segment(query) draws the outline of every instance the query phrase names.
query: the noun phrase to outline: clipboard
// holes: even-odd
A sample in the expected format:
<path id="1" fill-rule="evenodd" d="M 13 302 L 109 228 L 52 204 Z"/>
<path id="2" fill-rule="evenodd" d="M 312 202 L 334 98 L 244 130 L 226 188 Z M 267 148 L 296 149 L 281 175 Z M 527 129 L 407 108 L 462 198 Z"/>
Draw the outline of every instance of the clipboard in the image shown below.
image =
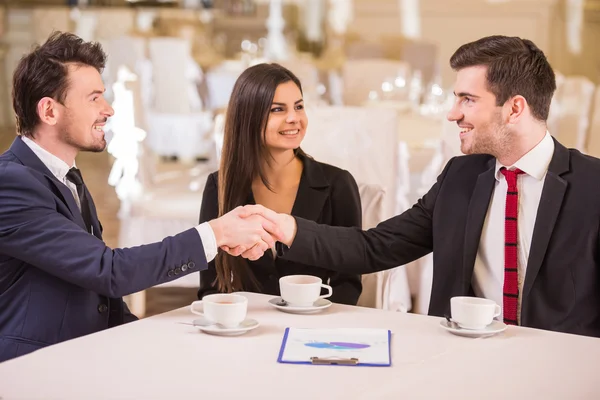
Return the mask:
<path id="1" fill-rule="evenodd" d="M 277 361 L 280 363 L 295 364 L 349 366 L 391 367 L 391 331 L 380 329 L 348 329 L 344 328 L 336 329 L 304 329 L 287 327 L 285 330 Z"/>

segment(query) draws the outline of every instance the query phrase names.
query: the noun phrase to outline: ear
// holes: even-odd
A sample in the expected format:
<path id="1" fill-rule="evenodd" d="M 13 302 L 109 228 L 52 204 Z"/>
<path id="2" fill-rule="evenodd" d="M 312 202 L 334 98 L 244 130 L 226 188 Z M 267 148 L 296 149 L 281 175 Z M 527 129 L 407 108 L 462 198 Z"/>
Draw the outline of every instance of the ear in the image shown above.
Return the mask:
<path id="1" fill-rule="evenodd" d="M 37 112 L 41 122 L 52 126 L 56 125 L 60 116 L 60 111 L 57 102 L 53 99 L 49 97 L 45 97 L 40 99 L 37 105 Z"/>
<path id="2" fill-rule="evenodd" d="M 517 123 L 523 116 L 528 106 L 527 101 L 522 95 L 517 95 L 507 100 L 508 112 L 508 122 L 512 124 Z"/>

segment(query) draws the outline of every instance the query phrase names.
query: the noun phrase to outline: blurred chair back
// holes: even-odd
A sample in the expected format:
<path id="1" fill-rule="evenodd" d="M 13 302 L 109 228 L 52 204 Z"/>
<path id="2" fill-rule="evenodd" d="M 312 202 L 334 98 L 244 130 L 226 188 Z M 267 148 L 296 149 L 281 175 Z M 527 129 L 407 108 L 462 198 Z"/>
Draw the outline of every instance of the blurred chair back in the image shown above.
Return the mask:
<path id="1" fill-rule="evenodd" d="M 154 96 L 153 107 L 155 111 L 163 113 L 186 114 L 197 110 L 193 110 L 193 101 L 190 97 L 190 87 L 194 84 L 189 75 L 188 67 L 191 61 L 191 47 L 189 41 L 179 38 L 157 37 L 149 40 L 149 52 L 153 67 L 153 74 Z M 199 96 L 196 90 L 196 96 Z"/>
<path id="2" fill-rule="evenodd" d="M 362 292 L 357 304 L 359 306 L 383 309 L 394 311 L 406 312 L 411 309 L 411 299 L 405 267 L 401 266 L 393 269 L 362 275 Z M 380 185 L 374 184 L 367 184 L 358 182 L 358 186 L 361 199 L 362 213 L 363 229 L 367 230 L 373 228 L 378 224 L 385 219 L 385 199 L 386 193 Z"/>
<path id="3" fill-rule="evenodd" d="M 370 184 L 358 183 L 358 186 L 361 200 L 362 214 L 362 228 L 366 230 L 374 227 L 383 220 L 384 208 L 385 191 L 380 185 L 374 184 Z M 362 292 L 357 304 L 364 307 L 379 308 L 383 308 L 383 289 L 385 285 L 385 272 L 379 272 L 375 273 L 362 275 L 362 283 L 363 287 Z"/>
<path id="4" fill-rule="evenodd" d="M 380 185 L 386 194 L 384 219 L 393 215 L 395 210 L 398 167 L 398 127 L 396 111 L 388 109 L 349 107 L 326 107 L 306 108 L 309 122 L 306 136 L 302 144 L 302 148 L 317 160 L 348 170 L 358 182 L 367 182 Z"/>
<path id="5" fill-rule="evenodd" d="M 549 132 L 566 147 L 585 151 L 586 137 L 589 124 L 590 113 L 594 94 L 595 86 L 590 80 L 584 77 L 576 76 L 568 76 L 556 92 L 557 107 L 558 117 L 556 121 L 556 132 Z"/>

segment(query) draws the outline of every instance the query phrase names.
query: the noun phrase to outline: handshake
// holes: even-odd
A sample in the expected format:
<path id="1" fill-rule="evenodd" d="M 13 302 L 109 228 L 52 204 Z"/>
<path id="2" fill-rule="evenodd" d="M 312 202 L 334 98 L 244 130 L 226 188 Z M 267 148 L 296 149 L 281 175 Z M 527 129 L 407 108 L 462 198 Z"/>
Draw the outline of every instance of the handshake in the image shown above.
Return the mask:
<path id="1" fill-rule="evenodd" d="M 276 240 L 290 246 L 296 235 L 296 220 L 290 215 L 277 213 L 260 205 L 248 205 L 239 207 L 220 217 L 209 222 L 215 236 L 217 246 L 233 256 L 241 256 L 250 260 L 257 260 L 270 248 L 274 248 Z"/>

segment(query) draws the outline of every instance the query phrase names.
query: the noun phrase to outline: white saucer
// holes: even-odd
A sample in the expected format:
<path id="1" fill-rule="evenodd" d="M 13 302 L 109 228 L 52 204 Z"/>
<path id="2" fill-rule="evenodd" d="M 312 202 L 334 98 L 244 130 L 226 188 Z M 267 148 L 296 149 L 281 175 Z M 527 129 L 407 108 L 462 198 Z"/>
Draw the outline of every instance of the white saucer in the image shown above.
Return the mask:
<path id="1" fill-rule="evenodd" d="M 440 324 L 443 328 L 452 333 L 459 336 L 472 337 L 484 337 L 494 335 L 498 333 L 502 332 L 507 329 L 507 325 L 500 321 L 494 320 L 491 324 L 486 327 L 482 329 L 475 330 L 462 328 L 458 327 L 451 327 L 446 319 L 440 320 Z"/>
<path id="2" fill-rule="evenodd" d="M 206 333 L 209 334 L 224 336 L 234 336 L 241 335 L 245 333 L 258 327 L 259 326 L 259 322 L 253 319 L 247 319 L 241 322 L 237 327 L 231 328 L 225 328 L 218 325 L 204 325 L 206 324 L 205 320 L 201 318 L 201 319 L 194 320 L 194 326 Z"/>
<path id="3" fill-rule="evenodd" d="M 334 303 L 326 299 L 319 299 L 311 306 L 305 307 L 301 307 L 286 305 L 280 305 L 283 301 L 281 297 L 275 297 L 268 301 L 269 304 L 281 311 L 284 312 L 296 314 L 311 314 L 320 312 L 325 309 L 329 307 Z"/>

